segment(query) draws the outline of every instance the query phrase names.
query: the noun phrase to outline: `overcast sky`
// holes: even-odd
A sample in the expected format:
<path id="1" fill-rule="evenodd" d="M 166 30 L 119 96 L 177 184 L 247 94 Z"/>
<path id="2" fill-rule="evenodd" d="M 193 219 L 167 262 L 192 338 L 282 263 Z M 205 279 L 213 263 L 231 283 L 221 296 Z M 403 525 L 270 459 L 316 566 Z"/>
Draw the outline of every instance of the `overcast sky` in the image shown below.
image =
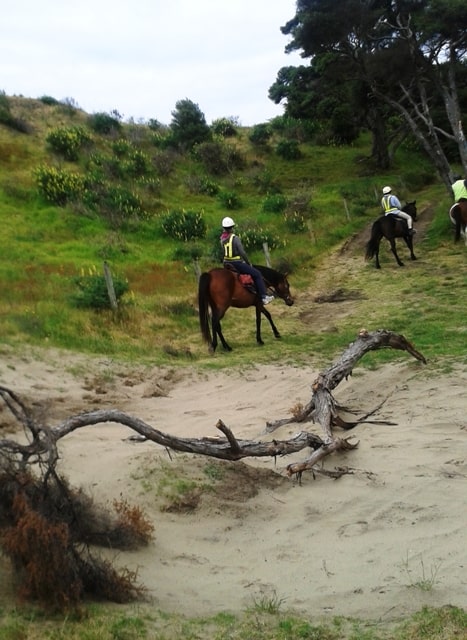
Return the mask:
<path id="1" fill-rule="evenodd" d="M 208 123 L 219 117 L 236 117 L 244 127 L 260 123 L 283 113 L 283 109 L 268 98 L 268 91 L 282 66 L 303 64 L 300 55 L 283 53 L 290 39 L 281 33 L 280 27 L 295 16 L 297 3 L 293 0 L 81 0 L 72 3 L 65 0 L 11 0 L 2 12 L 0 23 L 0 90 L 9 96 L 20 95 L 29 98 L 52 96 L 58 100 L 71 99 L 88 113 L 118 111 L 124 119 L 147 120 L 152 118 L 169 125 L 177 101 L 187 98 L 198 104 Z"/>

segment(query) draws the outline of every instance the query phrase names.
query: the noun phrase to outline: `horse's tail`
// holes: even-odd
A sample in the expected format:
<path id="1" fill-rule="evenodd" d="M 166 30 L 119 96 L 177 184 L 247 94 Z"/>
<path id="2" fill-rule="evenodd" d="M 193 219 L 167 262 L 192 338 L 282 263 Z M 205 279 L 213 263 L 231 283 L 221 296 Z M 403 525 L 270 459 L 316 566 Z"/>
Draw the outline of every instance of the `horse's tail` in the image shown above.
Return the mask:
<path id="1" fill-rule="evenodd" d="M 380 233 L 378 232 L 377 225 L 378 221 L 375 221 L 372 226 L 371 235 L 369 240 L 366 245 L 366 249 L 365 258 L 368 261 L 372 259 L 376 254 L 378 250 L 380 237 Z"/>
<path id="2" fill-rule="evenodd" d="M 212 344 L 212 337 L 210 327 L 210 318 L 209 314 L 210 304 L 210 297 L 209 290 L 211 275 L 207 272 L 203 272 L 199 278 L 198 291 L 198 304 L 199 314 L 200 330 L 204 340 L 209 344 Z"/>

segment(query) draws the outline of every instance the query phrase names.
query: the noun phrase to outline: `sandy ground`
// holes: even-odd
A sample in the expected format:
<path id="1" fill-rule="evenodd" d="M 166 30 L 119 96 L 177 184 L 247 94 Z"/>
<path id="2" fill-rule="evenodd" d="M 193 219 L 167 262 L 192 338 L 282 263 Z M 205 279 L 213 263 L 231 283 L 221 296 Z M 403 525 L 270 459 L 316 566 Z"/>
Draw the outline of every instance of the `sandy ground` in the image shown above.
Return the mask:
<path id="1" fill-rule="evenodd" d="M 197 479 L 209 484 L 207 471 L 213 468 L 212 458 L 169 453 L 159 445 L 127 439 L 134 433 L 122 425 L 108 424 L 83 428 L 60 441 L 60 468 L 74 485 L 83 487 L 105 506 L 120 498 L 143 507 L 155 526 L 154 542 L 141 551 L 111 555 L 116 565 L 138 570 L 140 581 L 148 588 L 156 608 L 194 615 L 239 610 L 262 600 L 280 601 L 284 607 L 319 616 L 343 615 L 385 620 L 398 618 L 425 605 L 467 605 L 467 490 L 467 459 L 466 370 L 439 375 L 407 356 L 407 360 L 371 372 L 356 368 L 352 377 L 335 390 L 336 400 L 361 415 L 386 400 L 372 420 L 380 423 L 361 424 L 351 433 L 359 443 L 358 449 L 327 458 L 324 467 L 349 466 L 353 472 L 338 479 L 304 473 L 301 486 L 284 475 L 287 463 L 306 458 L 306 450 L 283 459 L 251 459 L 246 462 L 216 463 L 215 490 L 204 492 L 194 511 L 166 511 L 167 497 L 160 491 L 161 481 Z M 64 418 L 93 408 L 118 408 L 162 431 L 186 437 L 216 436 L 215 424 L 220 417 L 239 438 L 254 440 L 288 439 L 302 428 L 320 434 L 318 425 L 286 425 L 267 435 L 265 422 L 290 416 L 293 405 L 309 402 L 316 370 L 289 366 L 257 366 L 242 372 L 201 374 L 194 369 L 126 369 L 109 360 L 85 358 L 55 351 L 31 352 L 20 357 L 3 348 L 0 382 L 45 411 L 51 427 Z M 9 414 L 0 411 L 2 433 L 10 432 Z"/>

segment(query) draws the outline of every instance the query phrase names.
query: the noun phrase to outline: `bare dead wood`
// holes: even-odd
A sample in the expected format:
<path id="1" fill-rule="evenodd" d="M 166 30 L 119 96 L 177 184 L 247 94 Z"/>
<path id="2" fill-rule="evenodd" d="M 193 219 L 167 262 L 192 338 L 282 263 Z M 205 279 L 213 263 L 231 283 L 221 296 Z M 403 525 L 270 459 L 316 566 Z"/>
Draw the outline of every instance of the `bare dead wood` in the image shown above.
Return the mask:
<path id="1" fill-rule="evenodd" d="M 52 427 L 43 426 L 15 393 L 0 386 L 0 396 L 18 421 L 23 425 L 28 441 L 26 445 L 7 439 L 0 440 L 0 467 L 3 459 L 23 466 L 29 463 L 40 463 L 50 472 L 54 470 L 58 458 L 57 443 L 60 439 L 80 428 L 111 422 L 126 426 L 138 434 L 139 439 L 149 440 L 169 450 L 203 455 L 233 461 L 249 457 L 271 457 L 284 456 L 309 448 L 313 451 L 305 461 L 289 465 L 286 472 L 289 476 L 301 474 L 304 470 L 316 469 L 316 464 L 332 453 L 358 447 L 358 442 L 353 444 L 347 439 L 333 438 L 332 427 L 336 425 L 346 428 L 354 427 L 358 422 L 348 423 L 339 416 L 339 408 L 331 392 L 342 380 L 351 374 L 356 362 L 368 351 L 383 348 L 391 348 L 405 350 L 418 360 L 425 363 L 425 358 L 402 336 L 383 329 L 370 333 L 361 329 L 357 338 L 331 367 L 318 375 L 312 386 L 312 398 L 300 414 L 286 421 L 280 420 L 268 425 L 267 431 L 271 431 L 283 424 L 294 421 L 302 422 L 309 418 L 320 424 L 324 434 L 324 439 L 315 434 L 303 430 L 289 440 L 253 441 L 237 439 L 231 430 L 220 418 L 215 427 L 224 435 L 217 437 L 191 438 L 176 437 L 156 429 L 142 420 L 115 409 L 86 412 L 71 417 Z"/>
<path id="2" fill-rule="evenodd" d="M 339 426 L 343 428 L 352 428 L 363 421 L 378 409 L 371 411 L 355 422 L 347 423 L 338 415 L 337 406 L 331 392 L 343 379 L 347 379 L 351 374 L 357 362 L 369 351 L 385 348 L 390 348 L 406 351 L 416 359 L 426 364 L 426 359 L 404 336 L 385 330 L 378 330 L 370 333 L 366 329 L 361 329 L 355 341 L 351 343 L 340 357 L 326 370 L 318 375 L 312 386 L 312 397 L 302 410 L 289 418 L 283 418 L 266 424 L 266 431 L 271 432 L 286 424 L 313 421 L 321 424 L 327 440 L 332 439 L 332 425 Z"/>

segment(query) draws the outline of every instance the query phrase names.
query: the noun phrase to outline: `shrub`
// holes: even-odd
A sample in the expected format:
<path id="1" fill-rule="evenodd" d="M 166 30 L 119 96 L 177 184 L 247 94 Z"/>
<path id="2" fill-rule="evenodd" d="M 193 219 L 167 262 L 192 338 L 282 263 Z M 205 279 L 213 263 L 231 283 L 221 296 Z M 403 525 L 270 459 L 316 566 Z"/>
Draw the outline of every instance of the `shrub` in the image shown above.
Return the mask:
<path id="1" fill-rule="evenodd" d="M 282 140 L 277 143 L 276 150 L 277 155 L 285 160 L 296 160 L 302 158 L 302 153 L 300 149 L 298 141 L 294 140 Z"/>
<path id="2" fill-rule="evenodd" d="M 261 123 L 254 126 L 249 136 L 249 139 L 252 144 L 259 147 L 266 146 L 270 139 L 272 135 L 272 129 L 269 125 L 265 123 Z"/>
<path id="3" fill-rule="evenodd" d="M 51 106 L 54 106 L 59 104 L 59 101 L 56 99 L 50 96 L 44 95 L 45 96 L 41 96 L 39 99 L 43 104 Z"/>
<path id="4" fill-rule="evenodd" d="M 240 209 L 243 205 L 240 197 L 234 191 L 221 190 L 218 194 L 218 198 L 224 208 L 232 210 Z"/>
<path id="5" fill-rule="evenodd" d="M 97 133 L 102 134 L 119 133 L 122 127 L 122 126 L 120 121 L 115 113 L 112 115 L 104 112 L 101 112 L 90 115 L 88 120 L 90 128 Z"/>
<path id="6" fill-rule="evenodd" d="M 219 185 L 215 182 L 206 177 L 202 177 L 191 175 L 186 179 L 186 183 L 187 187 L 191 193 L 195 193 L 202 194 L 210 196 L 214 196 L 218 194 L 220 189 Z"/>
<path id="7" fill-rule="evenodd" d="M 217 141 L 212 142 L 206 142 L 196 145 L 194 152 L 195 159 L 201 162 L 207 172 L 217 176 L 226 174 L 228 171 L 228 167 L 224 151 L 224 143 Z"/>
<path id="8" fill-rule="evenodd" d="M 285 209 L 287 205 L 287 198 L 282 194 L 272 194 L 267 196 L 262 205 L 262 211 L 270 213 L 282 213 Z"/>
<path id="9" fill-rule="evenodd" d="M 104 275 L 98 274 L 94 267 L 88 274 L 82 274 L 72 279 L 73 284 L 78 288 L 78 292 L 71 296 L 70 302 L 77 308 L 85 308 L 98 310 L 111 309 L 111 305 L 106 282 Z M 127 280 L 113 274 L 113 284 L 117 303 L 129 289 L 129 284 Z"/>
<path id="10" fill-rule="evenodd" d="M 148 216 L 144 209 L 142 201 L 138 194 L 122 186 L 105 185 L 96 201 L 97 209 L 107 217 L 116 221 L 133 217 L 144 218 Z"/>
<path id="11" fill-rule="evenodd" d="M 211 129 L 214 134 L 219 135 L 223 137 L 233 137 L 237 135 L 238 131 L 237 132 L 238 123 L 232 118 L 220 118 L 213 121 L 211 125 Z"/>
<path id="12" fill-rule="evenodd" d="M 60 206 L 64 206 L 67 202 L 76 200 L 82 197 L 85 191 L 85 182 L 83 176 L 76 173 L 43 165 L 38 167 L 34 173 L 39 192 L 48 202 Z"/>
<path id="13" fill-rule="evenodd" d="M 199 238 L 204 238 L 206 234 L 206 224 L 200 212 L 174 210 L 164 215 L 162 221 L 162 229 L 165 235 L 173 239 L 180 240 L 186 242 Z"/>
<path id="14" fill-rule="evenodd" d="M 11 114 L 9 101 L 4 91 L 0 91 L 0 123 L 14 130 L 18 131 L 22 133 L 29 133 L 32 131 L 32 127 L 28 123 L 21 119 L 15 117 Z"/>
<path id="15" fill-rule="evenodd" d="M 83 127 L 75 126 L 76 127 L 64 128 L 55 128 L 46 136 L 46 141 L 52 150 L 62 156 L 67 160 L 74 161 L 78 159 L 80 149 L 86 144 L 90 143 L 92 139 L 90 135 Z"/>
<path id="16" fill-rule="evenodd" d="M 244 225 L 239 233 L 246 251 L 249 252 L 263 249 L 263 243 L 267 243 L 270 249 L 276 249 L 283 245 L 283 242 L 276 236 L 270 232 L 256 225 L 252 225 L 249 227 L 245 227 L 245 222 Z"/>
<path id="17" fill-rule="evenodd" d="M 287 231 L 293 234 L 297 234 L 302 232 L 306 230 L 307 226 L 306 220 L 305 216 L 301 213 L 297 211 L 294 211 L 285 213 L 284 220 Z"/>

